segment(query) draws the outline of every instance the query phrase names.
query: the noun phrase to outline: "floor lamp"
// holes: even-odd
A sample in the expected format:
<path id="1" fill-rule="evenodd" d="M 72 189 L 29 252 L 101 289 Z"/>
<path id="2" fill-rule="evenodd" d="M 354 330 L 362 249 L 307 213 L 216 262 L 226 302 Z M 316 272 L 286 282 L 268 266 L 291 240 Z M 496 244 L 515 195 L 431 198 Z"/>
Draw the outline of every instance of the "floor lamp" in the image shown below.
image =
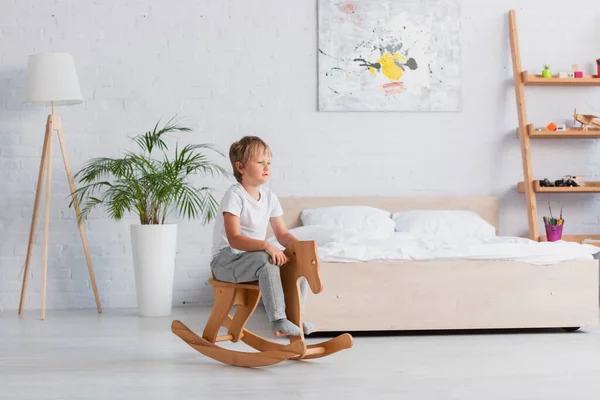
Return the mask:
<path id="1" fill-rule="evenodd" d="M 60 146 L 71 193 L 75 193 L 75 186 L 67 154 L 61 119 L 55 112 L 55 106 L 61 106 L 79 104 L 83 101 L 73 57 L 69 54 L 59 53 L 45 53 L 30 56 L 28 61 L 27 84 L 23 104 L 30 105 L 51 106 L 52 110 L 47 120 L 37 184 L 24 273 L 18 315 L 22 315 L 31 257 L 34 241 L 38 209 L 45 174 L 46 181 L 45 188 L 45 206 L 42 269 L 42 281 L 41 320 L 45 319 L 48 238 L 49 232 L 52 144 L 54 131 L 56 130 Z M 78 224 L 98 312 L 102 312 L 86 237 L 82 222 L 77 218 Z M 73 202 L 77 217 L 80 211 L 77 199 L 73 196 Z"/>

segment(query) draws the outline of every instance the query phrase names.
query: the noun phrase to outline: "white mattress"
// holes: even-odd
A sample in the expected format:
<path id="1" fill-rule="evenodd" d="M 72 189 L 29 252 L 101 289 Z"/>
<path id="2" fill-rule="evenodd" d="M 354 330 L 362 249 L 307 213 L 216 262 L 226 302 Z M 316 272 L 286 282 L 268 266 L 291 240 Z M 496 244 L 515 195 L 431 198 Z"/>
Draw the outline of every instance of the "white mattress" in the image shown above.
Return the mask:
<path id="1" fill-rule="evenodd" d="M 320 262 L 365 262 L 391 260 L 413 260 L 458 259 L 518 261 L 540 265 L 578 259 L 593 259 L 594 254 L 600 252 L 600 248 L 592 245 L 561 241 L 555 242 L 538 242 L 523 238 L 515 237 L 492 237 L 477 239 L 452 240 L 435 237 L 412 237 L 404 233 L 395 233 L 387 239 L 366 238 L 353 235 L 339 235 L 333 240 L 318 244 Z"/>

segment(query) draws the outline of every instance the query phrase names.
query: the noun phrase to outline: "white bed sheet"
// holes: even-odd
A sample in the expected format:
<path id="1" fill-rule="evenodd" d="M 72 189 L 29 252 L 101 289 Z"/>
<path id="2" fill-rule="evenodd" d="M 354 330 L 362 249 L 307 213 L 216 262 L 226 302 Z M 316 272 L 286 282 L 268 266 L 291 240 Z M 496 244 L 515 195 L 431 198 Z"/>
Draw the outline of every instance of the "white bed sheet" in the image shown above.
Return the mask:
<path id="1" fill-rule="evenodd" d="M 593 259 L 595 254 L 600 252 L 600 247 L 587 244 L 561 241 L 555 242 L 538 242 L 518 237 L 504 237 L 500 236 L 483 238 L 447 239 L 431 236 L 415 237 L 405 233 L 396 232 L 387 239 L 373 238 L 367 236 L 341 232 L 331 237 L 328 241 L 318 244 L 319 257 L 322 262 L 361 262 L 403 260 L 447 260 L 458 259 L 481 260 L 518 261 L 539 265 L 552 264 L 559 262 L 578 259 Z M 307 237 L 299 240 L 309 240 Z"/>

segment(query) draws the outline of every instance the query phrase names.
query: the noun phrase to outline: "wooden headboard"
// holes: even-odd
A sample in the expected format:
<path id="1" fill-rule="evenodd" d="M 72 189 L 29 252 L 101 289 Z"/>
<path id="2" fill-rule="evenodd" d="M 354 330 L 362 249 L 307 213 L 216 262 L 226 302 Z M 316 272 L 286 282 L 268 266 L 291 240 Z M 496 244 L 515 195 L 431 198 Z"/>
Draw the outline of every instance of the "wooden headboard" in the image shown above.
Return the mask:
<path id="1" fill-rule="evenodd" d="M 485 220 L 497 228 L 498 224 L 499 201 L 497 197 L 487 196 L 476 196 L 472 197 L 287 197 L 283 197 L 279 199 L 284 211 L 283 217 L 289 229 L 301 226 L 300 215 L 304 209 L 323 207 L 347 205 L 356 205 L 371 206 L 393 212 L 405 211 L 418 209 L 425 210 L 469 210 L 477 213 Z M 270 227 L 267 237 L 273 235 Z"/>

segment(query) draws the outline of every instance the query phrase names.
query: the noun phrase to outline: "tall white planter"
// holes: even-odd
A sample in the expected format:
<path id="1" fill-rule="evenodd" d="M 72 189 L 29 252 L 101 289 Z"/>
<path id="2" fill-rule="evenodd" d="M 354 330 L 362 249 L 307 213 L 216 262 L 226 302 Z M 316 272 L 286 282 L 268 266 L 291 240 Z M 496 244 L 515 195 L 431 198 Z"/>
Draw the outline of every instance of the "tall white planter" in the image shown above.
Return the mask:
<path id="1" fill-rule="evenodd" d="M 173 224 L 165 225 L 131 225 L 131 238 L 139 315 L 143 317 L 157 317 L 171 315 L 177 235 L 177 225 Z"/>

